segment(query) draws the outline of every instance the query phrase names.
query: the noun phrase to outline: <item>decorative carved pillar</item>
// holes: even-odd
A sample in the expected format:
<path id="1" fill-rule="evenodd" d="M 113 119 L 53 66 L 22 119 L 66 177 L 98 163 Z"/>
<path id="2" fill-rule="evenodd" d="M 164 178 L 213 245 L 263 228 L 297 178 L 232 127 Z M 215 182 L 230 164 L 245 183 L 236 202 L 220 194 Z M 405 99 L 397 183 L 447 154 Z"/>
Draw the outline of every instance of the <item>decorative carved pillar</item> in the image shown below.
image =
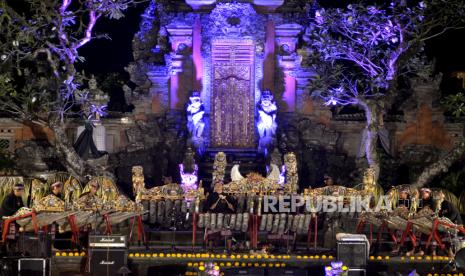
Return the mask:
<path id="1" fill-rule="evenodd" d="M 285 105 L 281 107 L 281 111 L 286 112 L 294 112 L 296 103 L 296 84 L 295 71 L 299 66 L 300 58 L 296 52 L 296 45 L 298 41 L 298 36 L 302 29 L 302 26 L 295 24 L 283 24 L 275 27 L 276 41 L 278 48 L 278 64 L 284 74 L 285 82 L 284 92 L 282 97 L 282 101 Z"/>
<path id="2" fill-rule="evenodd" d="M 192 67 L 191 62 L 190 56 L 192 48 L 192 35 L 193 31 L 192 26 L 186 26 L 170 25 L 166 27 L 169 34 L 169 40 L 173 51 L 164 58 L 167 60 L 167 64 L 170 64 L 169 68 L 170 78 L 170 109 L 179 110 L 183 108 L 188 91 L 183 91 L 185 87 L 184 79 L 193 73 L 188 70 L 183 70 L 187 67 Z M 191 78 L 189 78 L 190 85 L 191 87 Z"/>
<path id="3" fill-rule="evenodd" d="M 192 56 L 193 62 L 195 72 L 193 78 L 193 90 L 200 91 L 202 90 L 202 82 L 203 70 L 201 49 L 202 45 L 201 35 L 201 31 L 202 25 L 201 27 L 200 17 L 198 16 L 195 20 L 193 28 Z"/>
<path id="4" fill-rule="evenodd" d="M 275 90 L 274 88 L 275 68 L 275 29 L 274 22 L 270 19 L 267 23 L 266 28 L 265 51 L 265 55 L 263 65 L 263 88 L 271 90 L 274 94 Z"/>
<path id="5" fill-rule="evenodd" d="M 170 78 L 168 71 L 165 66 L 153 66 L 147 75 L 152 84 L 149 91 L 152 97 L 151 106 L 151 111 L 154 113 L 162 113 L 168 109 L 170 105 L 169 99 L 168 82 Z"/>
<path id="6" fill-rule="evenodd" d="M 296 85 L 296 111 L 300 113 L 303 111 L 304 107 L 304 102 L 306 98 L 305 95 L 306 95 L 308 91 L 307 90 L 310 79 L 314 74 L 313 74 L 307 70 L 302 69 L 295 73 Z"/>
<path id="7" fill-rule="evenodd" d="M 322 101 L 311 97 L 308 88 L 309 84 L 315 76 L 315 73 L 309 68 L 305 68 L 301 67 L 295 72 L 296 88 L 296 112 L 302 115 L 307 116 L 311 118 L 316 122 L 328 125 L 332 117 L 332 113 L 328 107 L 324 105 Z"/>

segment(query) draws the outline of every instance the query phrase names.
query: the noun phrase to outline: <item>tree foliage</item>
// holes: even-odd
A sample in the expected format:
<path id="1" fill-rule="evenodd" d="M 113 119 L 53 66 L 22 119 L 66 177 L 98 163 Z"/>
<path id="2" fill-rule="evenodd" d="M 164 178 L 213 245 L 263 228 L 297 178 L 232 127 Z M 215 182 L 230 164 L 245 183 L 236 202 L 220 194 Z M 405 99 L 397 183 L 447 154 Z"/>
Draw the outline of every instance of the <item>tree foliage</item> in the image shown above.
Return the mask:
<path id="1" fill-rule="evenodd" d="M 84 61 L 83 57 L 79 56 L 78 50 L 92 39 L 100 36 L 93 36 L 94 26 L 101 17 L 117 19 L 123 16 L 122 12 L 135 2 L 131 0 L 89 0 L 85 1 L 67 0 L 42 1 L 37 0 L 26 0 L 11 6 L 5 1 L 0 2 L 0 29 L 2 30 L 0 40 L 0 109 L 21 120 L 28 120 L 47 125 L 51 117 L 56 117 L 63 120 L 75 104 L 81 104 L 88 99 L 79 96 L 79 103 L 73 93 L 83 84 L 83 76 L 75 70 L 74 65 L 77 61 Z"/>
<path id="2" fill-rule="evenodd" d="M 0 0 L 0 111 L 21 122 L 32 122 L 51 129 L 55 134 L 55 144 L 69 170 L 78 175 L 83 174 L 86 166 L 73 149 L 66 137 L 64 129 L 64 122 L 67 117 L 85 114 L 82 109 L 76 109 L 75 106 L 90 106 L 90 100 L 92 96 L 87 93 L 76 94 L 84 83 L 85 75 L 76 71 L 75 64 L 86 60 L 79 55 L 79 49 L 95 38 L 103 37 L 93 33 L 94 28 L 100 18 L 118 19 L 123 16 L 123 12 L 131 5 L 135 4 L 135 0 L 16 0 L 12 1 Z"/>
<path id="3" fill-rule="evenodd" d="M 421 60 L 417 56 L 422 52 L 425 41 L 440 35 L 450 29 L 463 28 L 465 24 L 465 2 L 458 0 L 447 1 L 441 0 L 413 2 L 401 1 L 384 2 L 380 5 L 371 5 L 367 2 L 360 2 L 351 4 L 344 8 L 317 9 L 310 13 L 312 21 L 306 31 L 306 39 L 313 55 L 311 60 L 320 77 L 312 86 L 314 95 L 323 97 L 327 104 L 359 104 L 369 99 L 384 99 L 388 93 L 395 93 L 396 81 L 399 76 L 419 69 L 423 64 L 412 62 Z M 327 78 L 328 67 L 337 69 Z"/>
<path id="4" fill-rule="evenodd" d="M 456 117 L 460 117 L 465 115 L 465 94 L 462 92 L 458 92 L 458 93 L 450 95 L 447 96 L 442 99 L 441 103 L 446 110 L 446 111 L 451 113 L 452 115 Z"/>
<path id="5" fill-rule="evenodd" d="M 376 147 L 379 136 L 385 149 L 387 142 L 387 132 L 384 128 L 383 118 L 390 102 L 396 94 L 399 76 L 417 73 L 424 78 L 425 72 L 421 72 L 426 65 L 423 53 L 423 48 L 425 41 L 440 35 L 450 29 L 465 28 L 465 3 L 460 0 L 435 0 L 410 2 L 399 0 L 390 2 L 381 2 L 372 4 L 366 1 L 359 1 L 344 8 L 331 8 L 327 9 L 316 7 L 309 10 L 310 23 L 307 27 L 304 39 L 307 43 L 306 63 L 313 68 L 317 76 L 310 84 L 310 89 L 313 96 L 324 98 L 325 105 L 355 105 L 363 109 L 368 124 L 362 136 L 362 143 L 368 163 L 379 173 L 379 160 Z"/>

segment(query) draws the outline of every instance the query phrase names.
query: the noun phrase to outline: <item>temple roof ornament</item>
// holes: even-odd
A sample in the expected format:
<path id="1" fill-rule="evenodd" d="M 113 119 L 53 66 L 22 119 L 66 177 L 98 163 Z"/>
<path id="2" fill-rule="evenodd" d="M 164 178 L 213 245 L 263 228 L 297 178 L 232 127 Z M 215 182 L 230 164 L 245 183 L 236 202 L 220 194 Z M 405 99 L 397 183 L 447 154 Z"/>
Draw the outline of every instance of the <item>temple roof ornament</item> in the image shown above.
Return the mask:
<path id="1" fill-rule="evenodd" d="M 264 42 L 265 34 L 265 16 L 256 13 L 252 5 L 247 3 L 218 3 L 208 16 L 203 18 L 203 31 L 202 35 L 203 41 L 203 45 L 206 46 L 210 44 L 211 38 L 251 37 L 256 40 L 257 43 Z"/>
<path id="2" fill-rule="evenodd" d="M 284 4 L 284 0 L 252 0 L 253 4 L 257 6 L 260 10 L 267 12 L 272 12 L 282 5 Z M 186 4 L 187 4 L 192 7 L 193 10 L 198 10 L 212 5 L 221 1 L 213 0 L 185 0 Z"/>

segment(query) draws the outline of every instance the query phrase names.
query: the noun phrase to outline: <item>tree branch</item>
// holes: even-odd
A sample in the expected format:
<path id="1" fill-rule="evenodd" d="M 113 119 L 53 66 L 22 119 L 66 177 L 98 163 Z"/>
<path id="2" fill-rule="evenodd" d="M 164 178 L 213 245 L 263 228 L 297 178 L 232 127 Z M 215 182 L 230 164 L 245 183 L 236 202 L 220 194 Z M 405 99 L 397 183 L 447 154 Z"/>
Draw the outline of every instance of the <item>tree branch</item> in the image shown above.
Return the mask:
<path id="1" fill-rule="evenodd" d="M 465 141 L 462 141 L 451 151 L 445 156 L 429 166 L 423 170 L 423 171 L 417 179 L 412 185 L 417 188 L 422 187 L 434 178 L 442 173 L 446 173 L 452 165 L 453 163 L 457 161 L 464 156 L 465 152 Z"/>
<path id="2" fill-rule="evenodd" d="M 92 37 L 92 31 L 96 23 L 96 22 L 101 15 L 102 14 L 97 14 L 95 10 L 91 10 L 90 12 L 89 10 L 89 23 L 86 29 L 84 38 L 81 39 L 78 43 L 74 44 L 72 48 L 75 50 L 76 50 L 84 45 L 90 41 Z"/>
<path id="3" fill-rule="evenodd" d="M 72 0 L 63 0 L 62 4 L 60 8 L 60 14 L 63 15 L 64 15 L 67 9 L 72 2 Z"/>
<path id="4" fill-rule="evenodd" d="M 453 27 L 447 27 L 445 28 L 441 31 L 437 33 L 424 38 L 420 39 L 421 42 L 423 42 L 425 41 L 439 36 L 450 30 L 456 30 L 465 29 L 465 26 L 461 26 L 459 27 L 455 26 Z"/>

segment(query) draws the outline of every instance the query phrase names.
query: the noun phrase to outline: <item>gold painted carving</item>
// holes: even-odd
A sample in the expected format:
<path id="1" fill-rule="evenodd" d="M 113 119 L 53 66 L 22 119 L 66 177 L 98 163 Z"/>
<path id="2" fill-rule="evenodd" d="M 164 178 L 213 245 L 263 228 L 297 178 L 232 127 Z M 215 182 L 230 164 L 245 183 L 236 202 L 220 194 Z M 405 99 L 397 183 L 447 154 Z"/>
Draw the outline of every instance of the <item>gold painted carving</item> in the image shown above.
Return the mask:
<path id="1" fill-rule="evenodd" d="M 65 202 L 59 198 L 54 195 L 50 194 L 50 195 L 46 196 L 35 202 L 34 206 L 33 204 L 33 209 L 37 212 L 43 212 L 41 211 L 50 212 L 64 212 L 65 210 Z"/>

